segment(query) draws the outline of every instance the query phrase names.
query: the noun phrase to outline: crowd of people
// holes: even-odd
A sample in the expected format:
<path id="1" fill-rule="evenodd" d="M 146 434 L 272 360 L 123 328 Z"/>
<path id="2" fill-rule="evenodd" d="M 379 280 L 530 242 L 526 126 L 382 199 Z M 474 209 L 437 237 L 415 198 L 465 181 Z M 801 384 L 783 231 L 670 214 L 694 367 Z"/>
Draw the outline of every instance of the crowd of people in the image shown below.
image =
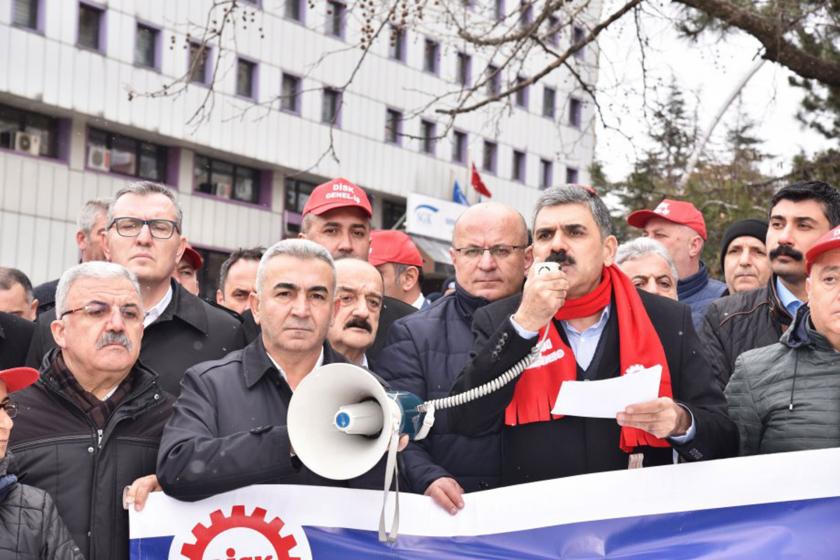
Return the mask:
<path id="1" fill-rule="evenodd" d="M 30 558 L 128 559 L 128 508 L 142 509 L 150 492 L 161 491 L 180 500 L 197 500 L 253 484 L 308 484 L 382 489 L 384 463 L 355 479 L 334 482 L 317 475 L 296 457 L 286 426 L 286 412 L 297 385 L 318 366 L 345 361 L 371 370 L 386 387 L 410 391 L 426 401 L 489 383 L 540 345 L 539 355 L 515 382 L 466 405 L 439 412 L 428 438 L 407 444 L 400 455 L 402 487 L 427 496 L 453 515 L 465 507 L 464 493 L 527 482 L 594 472 L 840 445 L 840 193 L 827 183 L 802 181 L 778 190 L 762 218 L 737 221 L 727 227 L 719 252 L 723 281 L 714 279 L 701 257 L 708 236 L 702 213 L 689 202 L 665 199 L 654 208 L 635 210 L 626 219 L 640 236 L 618 243 L 607 207 L 593 188 L 570 184 L 544 190 L 529 220 L 504 203 L 484 202 L 468 207 L 454 225 L 450 253 L 455 273 L 436 294 L 423 294 L 423 257 L 408 235 L 399 231 L 371 231 L 372 208 L 364 189 L 341 177 L 315 187 L 304 208 L 300 238 L 234 251 L 221 267 L 215 302 L 198 297 L 197 272 L 204 264 L 182 232 L 183 212 L 171 190 L 151 182 L 132 183 L 109 200 L 90 200 L 80 211 L 76 240 L 80 263 L 36 288 L 22 270 L 0 267 L 0 433 L 0 519 L 23 519 L 0 528 L 0 547 Z M 657 365 L 662 367 L 658 398 L 629 406 L 612 419 L 560 416 L 551 411 L 563 381 L 608 379 Z M 534 262 L 560 262 L 560 268 L 537 274 Z"/>

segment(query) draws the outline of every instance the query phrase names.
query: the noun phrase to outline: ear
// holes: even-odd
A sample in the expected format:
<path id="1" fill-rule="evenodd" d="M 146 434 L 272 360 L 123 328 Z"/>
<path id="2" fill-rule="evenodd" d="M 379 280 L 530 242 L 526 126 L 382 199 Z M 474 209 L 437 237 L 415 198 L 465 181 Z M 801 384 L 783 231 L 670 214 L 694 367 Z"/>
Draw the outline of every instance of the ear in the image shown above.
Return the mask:
<path id="1" fill-rule="evenodd" d="M 110 240 L 110 236 L 107 231 L 103 235 L 103 242 L 102 246 L 105 257 L 107 262 L 113 262 L 111 257 Z"/>
<path id="2" fill-rule="evenodd" d="M 454 248 L 450 246 L 448 251 L 449 251 L 450 260 L 454 263 L 456 259 L 457 253 Z"/>
<path id="3" fill-rule="evenodd" d="M 808 300 L 810 301 L 811 298 L 811 294 L 812 284 L 810 276 L 806 277 L 805 288 Z"/>
<path id="4" fill-rule="evenodd" d="M 222 305 L 224 301 L 224 296 L 223 292 L 219 289 L 217 289 L 215 299 L 217 304 Z"/>
<path id="5" fill-rule="evenodd" d="M 83 231 L 79 230 L 75 234 L 76 243 L 80 251 L 84 251 L 87 244 L 87 237 Z"/>
<path id="6" fill-rule="evenodd" d="M 181 259 L 185 251 L 187 243 L 187 238 L 181 235 L 178 248 L 175 259 L 176 268 Z"/>
<path id="7" fill-rule="evenodd" d="M 409 267 L 403 274 L 399 280 L 400 287 L 403 291 L 407 292 L 411 290 L 417 283 L 419 279 L 419 270 L 415 267 Z"/>
<path id="8" fill-rule="evenodd" d="M 617 238 L 613 235 L 609 235 L 604 240 L 603 244 L 603 248 L 604 266 L 610 266 L 614 264 L 618 243 Z"/>
<path id="9" fill-rule="evenodd" d="M 65 329 L 65 325 L 62 320 L 57 320 L 52 321 L 50 325 L 50 329 L 53 337 L 58 347 L 62 348 L 62 349 L 66 348 Z"/>
<path id="10" fill-rule="evenodd" d="M 697 257 L 701 254 L 703 249 L 704 243 L 703 239 L 698 235 L 692 236 L 689 246 L 689 256 L 693 258 Z"/>
<path id="11" fill-rule="evenodd" d="M 529 270 L 534 261 L 533 252 L 533 245 L 530 245 L 524 249 L 524 273 L 526 277 Z"/>
<path id="12" fill-rule="evenodd" d="M 249 295 L 249 306 L 252 312 L 256 324 L 260 325 L 260 299 L 256 292 L 251 292 Z"/>
<path id="13" fill-rule="evenodd" d="M 39 303 L 38 299 L 34 297 L 30 305 L 30 311 L 33 317 L 34 321 L 37 316 L 37 311 Z"/>

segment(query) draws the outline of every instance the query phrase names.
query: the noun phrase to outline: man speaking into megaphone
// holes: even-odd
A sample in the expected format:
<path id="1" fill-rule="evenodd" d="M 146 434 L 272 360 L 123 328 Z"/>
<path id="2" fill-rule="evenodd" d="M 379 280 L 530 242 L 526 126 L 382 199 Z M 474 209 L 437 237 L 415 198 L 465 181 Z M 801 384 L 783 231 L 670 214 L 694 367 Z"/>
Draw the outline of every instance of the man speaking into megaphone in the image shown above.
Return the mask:
<path id="1" fill-rule="evenodd" d="M 262 334 L 245 348 L 216 361 L 199 364 L 186 373 L 173 415 L 164 430 L 159 453 L 157 471 L 159 482 L 166 493 L 178 499 L 192 501 L 253 484 L 300 484 L 381 488 L 385 468 L 374 467 L 368 474 L 347 480 L 331 480 L 318 475 L 299 461 L 290 442 L 287 426 L 287 412 L 293 392 L 308 375 L 322 366 L 346 362 L 325 340 L 333 319 L 336 279 L 333 259 L 323 247 L 309 240 L 292 239 L 279 242 L 266 251 L 259 264 L 255 292 L 250 295 L 250 306 Z"/>

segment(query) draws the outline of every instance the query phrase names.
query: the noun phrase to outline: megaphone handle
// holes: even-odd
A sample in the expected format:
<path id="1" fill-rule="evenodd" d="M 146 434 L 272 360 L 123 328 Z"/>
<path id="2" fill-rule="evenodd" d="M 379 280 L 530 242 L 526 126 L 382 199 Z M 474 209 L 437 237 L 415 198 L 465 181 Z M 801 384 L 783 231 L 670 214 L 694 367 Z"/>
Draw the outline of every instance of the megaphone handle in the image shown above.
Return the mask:
<path id="1" fill-rule="evenodd" d="M 387 452 L 386 468 L 384 488 L 383 504 L 380 516 L 379 529 L 379 542 L 395 542 L 397 538 L 399 523 L 399 483 L 397 455 L 400 435 L 398 430 L 393 430 Z M 385 519 L 386 508 L 392 480 L 395 480 L 395 508 L 392 520 L 390 533 L 386 530 Z"/>

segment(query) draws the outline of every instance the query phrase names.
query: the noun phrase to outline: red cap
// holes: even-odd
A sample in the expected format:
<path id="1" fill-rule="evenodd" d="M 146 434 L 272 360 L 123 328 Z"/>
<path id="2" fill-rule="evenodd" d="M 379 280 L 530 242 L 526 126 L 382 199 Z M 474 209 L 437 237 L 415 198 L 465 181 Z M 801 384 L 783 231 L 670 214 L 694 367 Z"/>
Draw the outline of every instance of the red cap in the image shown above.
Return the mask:
<path id="1" fill-rule="evenodd" d="M 194 249 L 187 243 L 182 259 L 187 259 L 191 264 L 195 270 L 199 270 L 203 264 L 203 259 L 199 252 Z"/>
<path id="2" fill-rule="evenodd" d="M 807 251 L 805 256 L 806 260 L 806 269 L 808 274 L 810 274 L 811 268 L 815 260 L 824 253 L 840 247 L 840 226 L 838 226 L 828 232 L 818 239 L 814 245 Z"/>
<path id="3" fill-rule="evenodd" d="M 401 231 L 393 230 L 376 230 L 371 232 L 371 247 L 368 261 L 375 267 L 385 263 L 395 263 L 423 267 L 423 260 L 419 251 L 408 235 Z"/>
<path id="4" fill-rule="evenodd" d="M 707 239 L 707 232 L 704 218 L 701 212 L 692 204 L 688 202 L 669 199 L 663 199 L 654 210 L 638 210 L 631 213 L 627 219 L 628 224 L 637 228 L 644 228 L 647 222 L 652 218 L 662 218 L 671 222 L 687 226 L 694 230 L 705 240 Z"/>
<path id="5" fill-rule="evenodd" d="M 334 209 L 344 207 L 357 207 L 362 209 L 368 216 L 372 218 L 372 209 L 368 198 L 363 189 L 343 178 L 337 178 L 315 187 L 306 203 L 303 212 L 304 216 L 310 213 L 320 215 Z"/>
<path id="6" fill-rule="evenodd" d="M 7 393 L 15 392 L 25 388 L 31 385 L 37 381 L 39 377 L 39 372 L 33 368 L 25 367 L 18 367 L 0 371 L 0 381 L 5 382 Z"/>

